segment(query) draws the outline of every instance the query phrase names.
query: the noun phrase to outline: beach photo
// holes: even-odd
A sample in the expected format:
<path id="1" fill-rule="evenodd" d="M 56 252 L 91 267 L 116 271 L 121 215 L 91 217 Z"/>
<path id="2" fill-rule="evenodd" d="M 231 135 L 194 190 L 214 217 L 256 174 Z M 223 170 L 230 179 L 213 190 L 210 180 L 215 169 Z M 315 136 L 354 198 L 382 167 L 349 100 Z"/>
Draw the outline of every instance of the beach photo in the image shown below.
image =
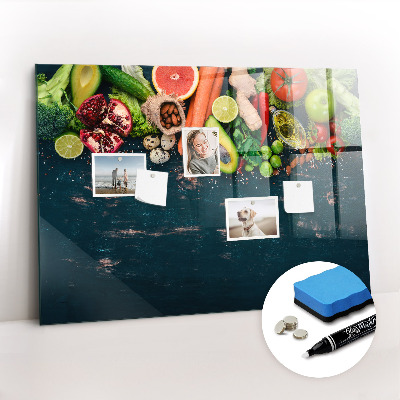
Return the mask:
<path id="1" fill-rule="evenodd" d="M 182 128 L 182 142 L 183 156 L 184 176 L 186 177 L 219 176 L 220 176 L 220 164 L 219 141 L 219 128 L 198 128 L 195 127 L 191 128 Z"/>
<path id="2" fill-rule="evenodd" d="M 258 239 L 275 238 L 279 238 L 279 220 L 278 197 L 274 196 L 268 197 L 236 198 L 229 199 L 225 199 L 227 240 L 230 241 Z"/>
<path id="3" fill-rule="evenodd" d="M 137 169 L 146 169 L 146 158 L 145 154 L 98 154 L 92 153 L 92 171 L 93 193 L 93 197 L 135 196 Z"/>

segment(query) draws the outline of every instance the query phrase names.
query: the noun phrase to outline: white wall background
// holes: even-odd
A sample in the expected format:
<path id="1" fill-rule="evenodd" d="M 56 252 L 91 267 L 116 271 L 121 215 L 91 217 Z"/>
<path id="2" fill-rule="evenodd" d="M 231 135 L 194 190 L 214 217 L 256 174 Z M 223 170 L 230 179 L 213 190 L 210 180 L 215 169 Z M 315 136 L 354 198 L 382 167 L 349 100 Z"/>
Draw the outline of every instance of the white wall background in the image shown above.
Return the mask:
<path id="1" fill-rule="evenodd" d="M 28 320 L 38 317 L 38 293 L 35 132 L 34 127 L 34 63 L 47 63 L 229 65 L 357 68 L 359 76 L 371 280 L 378 316 L 378 328 L 372 348 L 358 366 L 339 377 L 318 381 L 300 377 L 286 370 L 270 354 L 262 338 L 260 312 L 241 313 L 49 327 L 39 327 L 36 322 L 6 322 L 0 323 L 0 399 L 93 399 L 125 398 L 222 399 L 263 398 L 285 394 L 301 399 L 317 399 L 322 391 L 327 400 L 341 398 L 399 400 L 399 329 L 400 245 L 398 200 L 400 196 L 398 143 L 400 134 L 397 120 L 400 86 L 398 1 L 210 1 L 75 1 L 1 1 L 0 46 L 1 139 L 0 150 L 0 321 Z"/>

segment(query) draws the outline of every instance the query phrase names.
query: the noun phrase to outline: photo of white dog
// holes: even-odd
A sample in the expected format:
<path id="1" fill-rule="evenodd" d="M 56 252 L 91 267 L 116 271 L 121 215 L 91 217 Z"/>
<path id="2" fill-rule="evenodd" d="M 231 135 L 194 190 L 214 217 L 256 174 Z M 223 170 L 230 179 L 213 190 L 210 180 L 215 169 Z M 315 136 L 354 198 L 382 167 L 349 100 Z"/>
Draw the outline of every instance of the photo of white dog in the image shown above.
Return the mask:
<path id="1" fill-rule="evenodd" d="M 254 239 L 279 238 L 279 222 L 278 201 L 277 197 L 272 196 L 271 197 L 249 198 L 225 199 L 226 216 L 227 240 L 229 241 Z"/>

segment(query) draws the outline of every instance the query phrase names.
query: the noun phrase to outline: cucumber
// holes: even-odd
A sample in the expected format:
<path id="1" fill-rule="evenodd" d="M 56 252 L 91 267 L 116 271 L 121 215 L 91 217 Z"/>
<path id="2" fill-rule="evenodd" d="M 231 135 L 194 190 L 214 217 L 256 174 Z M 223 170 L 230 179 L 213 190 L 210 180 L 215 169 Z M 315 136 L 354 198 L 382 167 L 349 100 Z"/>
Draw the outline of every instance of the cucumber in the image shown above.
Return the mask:
<path id="1" fill-rule="evenodd" d="M 133 77 L 119 69 L 108 65 L 100 66 L 103 78 L 113 85 L 121 90 L 126 92 L 132 95 L 138 99 L 143 101 L 147 99 L 151 93 L 143 84 Z"/>

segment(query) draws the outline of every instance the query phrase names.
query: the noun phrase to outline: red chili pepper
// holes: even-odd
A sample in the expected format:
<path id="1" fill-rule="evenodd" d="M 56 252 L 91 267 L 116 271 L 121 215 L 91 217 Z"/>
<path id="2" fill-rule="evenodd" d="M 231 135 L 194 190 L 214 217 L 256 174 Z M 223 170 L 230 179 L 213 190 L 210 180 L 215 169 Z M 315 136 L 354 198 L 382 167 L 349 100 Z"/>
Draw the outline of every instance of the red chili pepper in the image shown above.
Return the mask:
<path id="1" fill-rule="evenodd" d="M 243 159 L 242 157 L 238 167 L 236 171 L 237 173 L 242 174 L 242 169 L 245 163 L 244 157 Z"/>
<path id="2" fill-rule="evenodd" d="M 340 136 L 341 132 L 340 120 L 336 118 L 333 119 L 329 121 L 329 126 L 331 135 L 333 135 Z"/>
<path id="3" fill-rule="evenodd" d="M 260 145 L 262 145 L 266 139 L 268 131 L 269 119 L 269 99 L 268 94 L 264 92 L 260 92 L 258 96 L 258 100 L 260 115 L 262 121 L 261 136 L 261 140 Z"/>
<path id="4" fill-rule="evenodd" d="M 258 111 L 258 95 L 255 95 L 252 100 L 251 102 L 254 108 Z"/>
<path id="5" fill-rule="evenodd" d="M 338 137 L 334 135 L 330 137 L 327 142 L 327 150 L 333 155 L 335 155 L 343 151 L 345 148 L 344 142 Z"/>

